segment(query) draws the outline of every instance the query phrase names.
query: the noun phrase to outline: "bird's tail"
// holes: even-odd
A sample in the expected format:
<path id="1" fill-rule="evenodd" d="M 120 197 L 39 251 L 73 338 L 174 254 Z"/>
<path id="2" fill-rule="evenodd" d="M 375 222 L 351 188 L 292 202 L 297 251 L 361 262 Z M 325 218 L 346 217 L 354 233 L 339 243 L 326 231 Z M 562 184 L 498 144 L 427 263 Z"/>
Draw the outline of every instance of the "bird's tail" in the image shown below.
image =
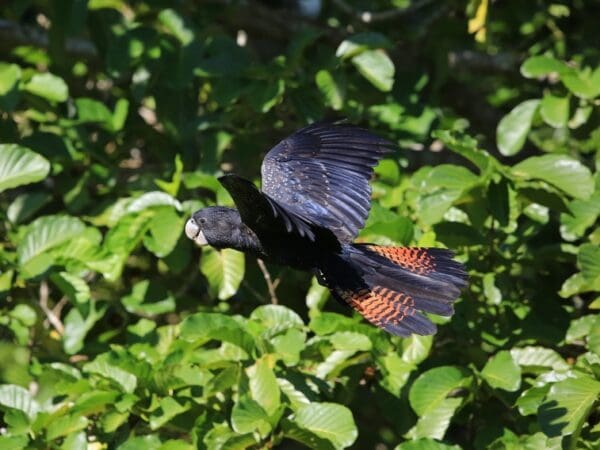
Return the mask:
<path id="1" fill-rule="evenodd" d="M 390 247 L 367 244 L 355 244 L 350 246 L 345 246 L 342 254 L 324 263 L 319 272 L 321 282 L 328 287 L 336 299 L 351 306 L 373 324 L 395 335 L 408 336 L 413 333 L 421 335 L 428 335 L 436 332 L 436 326 L 420 312 L 432 313 L 443 316 L 451 316 L 453 312 L 453 303 L 467 284 L 467 275 L 462 264 L 453 259 L 453 253 L 449 250 L 434 248 L 400 247 Z"/>

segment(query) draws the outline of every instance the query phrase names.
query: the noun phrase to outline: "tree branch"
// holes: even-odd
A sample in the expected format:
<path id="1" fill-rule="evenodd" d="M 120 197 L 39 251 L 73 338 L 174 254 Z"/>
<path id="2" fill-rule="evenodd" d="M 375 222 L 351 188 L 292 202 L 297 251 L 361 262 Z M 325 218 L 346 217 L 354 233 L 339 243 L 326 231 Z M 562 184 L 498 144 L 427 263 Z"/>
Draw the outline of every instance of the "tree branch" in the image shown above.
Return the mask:
<path id="1" fill-rule="evenodd" d="M 49 288 L 47 283 L 45 280 L 41 282 L 39 292 L 39 303 L 40 307 L 45 314 L 48 321 L 61 336 L 64 334 L 64 326 L 60 319 L 48 305 L 49 293 Z M 60 311 L 62 305 L 58 310 Z"/>
<path id="2" fill-rule="evenodd" d="M 36 28 L 19 24 L 6 20 L 0 19 L 0 48 L 11 50 L 18 46 L 25 45 L 44 48 L 48 48 L 49 44 L 49 39 L 46 32 Z M 65 49 L 67 53 L 73 56 L 88 59 L 95 59 L 98 55 L 97 49 L 91 41 L 77 38 L 67 38 L 65 45 Z"/>
<path id="3" fill-rule="evenodd" d="M 346 2 L 345 0 L 332 0 L 332 2 L 341 10 L 347 14 L 354 16 L 363 23 L 372 23 L 385 21 L 397 18 L 411 13 L 433 2 L 433 0 L 423 0 L 413 3 L 406 8 L 400 9 L 397 8 L 378 12 L 366 11 L 361 11 L 357 10 Z"/>
<path id="4" fill-rule="evenodd" d="M 273 282 L 270 274 L 263 260 L 257 257 L 257 262 L 259 267 L 262 272 L 268 288 L 271 299 L 271 304 L 279 304 L 278 299 L 276 293 L 276 289 L 280 281 L 279 278 Z"/>

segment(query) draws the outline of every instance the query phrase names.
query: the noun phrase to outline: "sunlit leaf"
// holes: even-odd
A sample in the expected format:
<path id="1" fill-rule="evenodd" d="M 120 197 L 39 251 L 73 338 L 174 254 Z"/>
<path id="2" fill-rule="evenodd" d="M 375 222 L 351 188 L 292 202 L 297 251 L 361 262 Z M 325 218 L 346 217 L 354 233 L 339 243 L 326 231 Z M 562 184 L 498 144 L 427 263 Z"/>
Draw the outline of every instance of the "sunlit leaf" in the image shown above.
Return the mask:
<path id="1" fill-rule="evenodd" d="M 0 192 L 10 188 L 32 183 L 42 180 L 47 176 L 50 170 L 50 164 L 45 158 L 27 148 L 12 144 L 0 144 Z"/>

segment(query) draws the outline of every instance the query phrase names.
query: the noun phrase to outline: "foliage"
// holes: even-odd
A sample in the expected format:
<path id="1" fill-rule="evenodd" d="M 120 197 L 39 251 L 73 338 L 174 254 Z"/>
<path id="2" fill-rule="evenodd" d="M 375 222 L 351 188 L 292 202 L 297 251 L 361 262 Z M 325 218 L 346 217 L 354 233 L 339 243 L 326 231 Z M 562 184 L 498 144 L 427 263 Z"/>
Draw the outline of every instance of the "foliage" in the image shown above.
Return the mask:
<path id="1" fill-rule="evenodd" d="M 274 2 L 156 2 L 27 0 L 7 2 L 1 7 L 0 136 L 0 448 L 117 449 L 370 448 L 422 449 L 597 448 L 600 443 L 600 127 L 600 54 L 596 45 L 598 8 L 592 2 L 386 1 L 324 1 L 319 15 L 311 19 Z M 396 338 L 371 326 L 333 302 L 310 275 L 268 266 L 277 295 L 274 299 L 256 262 L 233 251 L 197 250 L 181 233 L 187 216 L 201 206 L 232 203 L 215 178 L 226 170 L 257 179 L 262 155 L 277 140 L 306 123 L 327 117 L 346 117 L 398 143 L 400 149 L 376 168 L 371 215 L 359 239 L 389 245 L 448 246 L 469 269 L 470 281 L 451 319 L 435 318 L 440 330 L 434 337 Z"/>

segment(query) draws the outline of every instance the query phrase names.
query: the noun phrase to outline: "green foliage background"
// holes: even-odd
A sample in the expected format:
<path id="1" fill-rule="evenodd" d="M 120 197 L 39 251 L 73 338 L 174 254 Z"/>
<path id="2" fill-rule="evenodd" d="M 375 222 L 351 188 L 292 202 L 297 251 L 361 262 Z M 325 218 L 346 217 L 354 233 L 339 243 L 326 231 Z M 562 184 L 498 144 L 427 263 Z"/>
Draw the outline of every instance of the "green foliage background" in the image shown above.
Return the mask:
<path id="1" fill-rule="evenodd" d="M 600 57 L 597 1 L 379 0 L 325 2 L 318 18 L 307 18 L 274 1 L 28 0 L 2 2 L 0 20 L 0 449 L 122 449 L 369 448 L 406 450 L 471 449 L 591 449 L 600 446 L 600 174 Z M 359 239 L 384 244 L 448 246 L 469 269 L 471 284 L 457 303 L 454 318 L 440 321 L 437 336 L 398 339 L 370 326 L 337 304 L 306 274 L 269 266 L 278 298 L 272 299 L 256 261 L 236 252 L 194 248 L 181 234 L 185 219 L 200 206 L 232 203 L 215 178 L 229 170 L 257 179 L 262 156 L 275 143 L 301 125 L 328 117 L 345 117 L 397 142 L 400 149 L 376 168 L 373 210 Z"/>

